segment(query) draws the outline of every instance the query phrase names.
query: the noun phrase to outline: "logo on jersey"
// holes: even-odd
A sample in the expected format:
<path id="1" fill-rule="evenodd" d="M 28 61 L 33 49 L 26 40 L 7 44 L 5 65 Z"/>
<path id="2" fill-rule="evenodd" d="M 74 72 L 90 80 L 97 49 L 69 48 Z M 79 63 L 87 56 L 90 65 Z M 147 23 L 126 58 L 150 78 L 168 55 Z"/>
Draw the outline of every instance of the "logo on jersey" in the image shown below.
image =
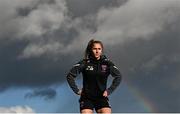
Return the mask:
<path id="1" fill-rule="evenodd" d="M 94 70 L 93 66 L 87 66 L 86 70 L 90 70 L 90 71 Z"/>
<path id="2" fill-rule="evenodd" d="M 103 70 L 100 71 L 105 72 L 106 72 L 107 68 L 107 65 L 101 65 L 101 69 Z"/>

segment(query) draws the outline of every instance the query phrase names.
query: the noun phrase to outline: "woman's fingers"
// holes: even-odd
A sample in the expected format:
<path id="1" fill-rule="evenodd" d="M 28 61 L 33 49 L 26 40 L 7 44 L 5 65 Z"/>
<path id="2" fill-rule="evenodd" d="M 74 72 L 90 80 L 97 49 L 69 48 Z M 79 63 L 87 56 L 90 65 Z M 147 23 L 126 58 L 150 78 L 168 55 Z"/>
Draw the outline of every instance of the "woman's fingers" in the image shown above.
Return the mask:
<path id="1" fill-rule="evenodd" d="M 105 90 L 103 94 L 104 97 L 107 97 L 108 96 L 108 92 Z"/>

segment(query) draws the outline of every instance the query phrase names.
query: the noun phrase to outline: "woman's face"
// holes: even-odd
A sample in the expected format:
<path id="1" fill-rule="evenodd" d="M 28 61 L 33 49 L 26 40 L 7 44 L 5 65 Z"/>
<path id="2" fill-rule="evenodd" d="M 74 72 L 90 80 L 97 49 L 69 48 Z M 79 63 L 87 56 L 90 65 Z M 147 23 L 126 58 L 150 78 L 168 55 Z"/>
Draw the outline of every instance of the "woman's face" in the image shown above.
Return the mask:
<path id="1" fill-rule="evenodd" d="M 93 56 L 98 60 L 99 60 L 101 55 L 102 55 L 102 48 L 101 44 L 97 43 L 94 43 L 93 47 L 92 48 Z"/>

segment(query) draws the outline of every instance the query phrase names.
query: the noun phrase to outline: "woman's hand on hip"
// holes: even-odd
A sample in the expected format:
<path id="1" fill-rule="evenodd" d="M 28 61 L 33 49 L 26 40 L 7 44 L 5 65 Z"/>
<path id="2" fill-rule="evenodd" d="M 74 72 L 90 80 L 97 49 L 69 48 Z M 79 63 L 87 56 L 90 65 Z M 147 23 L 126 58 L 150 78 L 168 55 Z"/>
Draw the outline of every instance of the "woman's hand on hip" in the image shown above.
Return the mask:
<path id="1" fill-rule="evenodd" d="M 82 91 L 81 88 L 78 92 L 78 95 L 82 95 Z"/>
<path id="2" fill-rule="evenodd" d="M 103 94 L 104 97 L 108 97 L 108 93 L 106 89 Z"/>

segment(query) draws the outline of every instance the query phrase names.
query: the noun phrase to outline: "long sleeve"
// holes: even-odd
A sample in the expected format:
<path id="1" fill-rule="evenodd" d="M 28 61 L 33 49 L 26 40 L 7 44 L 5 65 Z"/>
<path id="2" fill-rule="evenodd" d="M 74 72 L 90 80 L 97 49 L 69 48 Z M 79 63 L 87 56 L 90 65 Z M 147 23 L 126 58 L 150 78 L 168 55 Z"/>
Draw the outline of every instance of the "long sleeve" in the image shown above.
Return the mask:
<path id="1" fill-rule="evenodd" d="M 81 72 L 83 68 L 83 61 L 81 61 L 79 62 L 72 67 L 72 68 L 66 77 L 68 83 L 70 87 L 74 92 L 74 93 L 79 94 L 80 90 L 77 85 L 75 81 L 75 79 Z"/>
<path id="2" fill-rule="evenodd" d="M 110 86 L 107 90 L 108 94 L 110 95 L 119 85 L 122 79 L 122 76 L 118 68 L 111 62 L 110 63 L 110 73 L 113 78 L 114 78 L 111 85 Z"/>

